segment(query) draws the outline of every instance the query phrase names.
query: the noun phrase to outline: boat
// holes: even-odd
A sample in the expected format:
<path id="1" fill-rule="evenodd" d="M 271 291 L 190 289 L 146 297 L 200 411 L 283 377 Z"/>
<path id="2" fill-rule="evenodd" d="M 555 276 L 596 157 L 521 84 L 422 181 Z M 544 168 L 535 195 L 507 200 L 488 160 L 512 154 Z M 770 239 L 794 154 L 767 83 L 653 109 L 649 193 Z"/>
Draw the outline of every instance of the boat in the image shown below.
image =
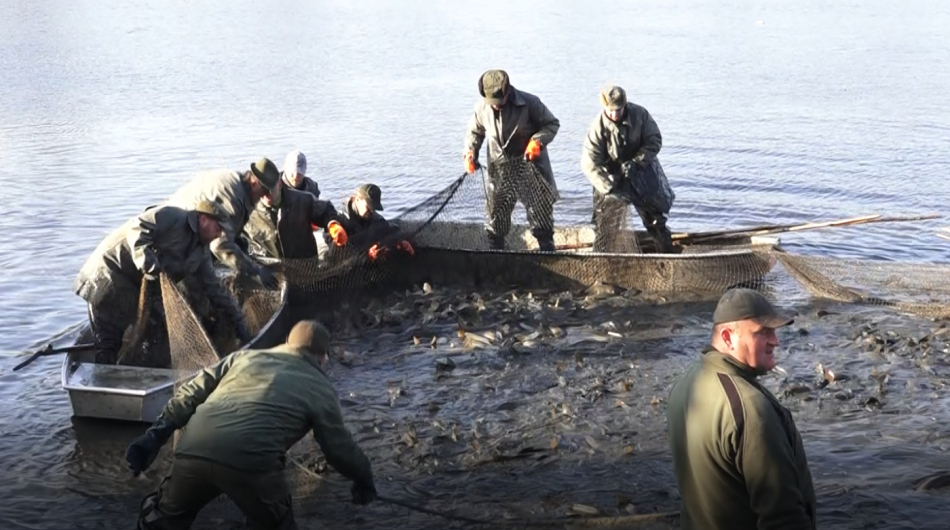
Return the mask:
<path id="1" fill-rule="evenodd" d="M 61 368 L 61 386 L 67 392 L 74 417 L 151 423 L 155 421 L 175 391 L 176 384 L 193 376 L 195 372 L 163 368 L 95 363 L 94 350 L 87 348 L 68 351 Z M 262 324 L 252 324 L 249 317 L 249 330 L 255 334 L 251 341 L 241 348 L 268 348 L 283 342 L 289 327 L 288 290 L 285 282 L 273 304 L 257 304 L 258 312 L 270 305 L 271 309 Z M 91 331 L 87 326 L 80 334 L 76 344 L 88 344 L 92 342 Z M 168 342 L 155 341 L 153 348 L 170 348 Z"/>

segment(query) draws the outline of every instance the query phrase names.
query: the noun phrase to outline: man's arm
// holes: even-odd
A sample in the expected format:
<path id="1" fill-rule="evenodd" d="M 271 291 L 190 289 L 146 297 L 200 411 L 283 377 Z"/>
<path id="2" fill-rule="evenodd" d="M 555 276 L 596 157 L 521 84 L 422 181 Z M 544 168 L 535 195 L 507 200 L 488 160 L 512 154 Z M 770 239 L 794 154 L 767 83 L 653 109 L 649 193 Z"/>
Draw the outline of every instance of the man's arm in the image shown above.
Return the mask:
<path id="1" fill-rule="evenodd" d="M 339 214 L 331 202 L 315 199 L 311 200 L 310 219 L 311 224 L 319 228 L 325 228 L 332 221 L 338 221 L 346 231 L 349 227 L 346 219 L 339 215 Z"/>
<path id="2" fill-rule="evenodd" d="M 198 272 L 205 293 L 212 307 L 226 319 L 232 325 L 236 335 L 242 345 L 246 344 L 251 338 L 244 321 L 243 313 L 233 298 L 226 290 L 216 276 L 209 256 L 203 260 Z"/>
<path id="3" fill-rule="evenodd" d="M 475 154 L 473 160 L 477 162 L 480 150 L 485 138 L 485 128 L 480 120 L 477 105 L 469 120 L 467 128 L 465 143 L 465 151 L 471 151 Z"/>
<path id="4" fill-rule="evenodd" d="M 156 276 L 160 271 L 160 263 L 154 245 L 158 236 L 159 226 L 157 217 L 164 208 L 151 208 L 138 216 L 137 223 L 132 226 L 127 235 L 127 241 L 131 250 L 134 264 L 140 271 L 151 276 Z"/>
<path id="5" fill-rule="evenodd" d="M 740 451 L 738 451 L 737 466 L 745 481 L 752 509 L 758 515 L 758 529 L 763 530 L 811 530 L 814 526 L 806 507 L 806 500 L 799 486 L 800 482 L 794 451 L 778 413 L 768 400 L 763 396 L 745 402 L 747 412 Z"/>
<path id="6" fill-rule="evenodd" d="M 662 137 L 658 126 L 648 111 L 644 110 L 645 116 L 642 125 L 640 134 L 641 142 L 641 146 L 634 158 L 641 159 L 644 166 L 650 163 L 656 157 L 662 146 Z"/>
<path id="7" fill-rule="evenodd" d="M 531 138 L 539 142 L 545 147 L 553 141 L 559 129 L 559 121 L 539 98 L 535 98 L 535 102 L 529 106 L 529 114 L 531 121 L 540 129 Z"/>
<path id="8" fill-rule="evenodd" d="M 607 169 L 607 164 L 611 161 L 608 152 L 605 132 L 601 126 L 599 117 L 591 125 L 585 139 L 581 159 L 581 167 L 584 174 L 599 193 L 605 195 L 611 191 L 613 184 L 612 179 Z"/>
<path id="9" fill-rule="evenodd" d="M 373 484 L 373 475 L 369 460 L 352 438 L 351 434 L 345 426 L 340 408 L 335 396 L 324 399 L 315 412 L 313 431 L 314 437 L 324 454 L 329 464 L 346 478 L 367 485 Z"/>
<path id="10" fill-rule="evenodd" d="M 236 352 L 221 360 L 216 364 L 204 369 L 177 390 L 175 394 L 166 405 L 158 419 L 158 422 L 163 422 L 177 429 L 185 427 L 199 405 L 205 402 L 231 367 L 234 359 L 241 352 Z"/>

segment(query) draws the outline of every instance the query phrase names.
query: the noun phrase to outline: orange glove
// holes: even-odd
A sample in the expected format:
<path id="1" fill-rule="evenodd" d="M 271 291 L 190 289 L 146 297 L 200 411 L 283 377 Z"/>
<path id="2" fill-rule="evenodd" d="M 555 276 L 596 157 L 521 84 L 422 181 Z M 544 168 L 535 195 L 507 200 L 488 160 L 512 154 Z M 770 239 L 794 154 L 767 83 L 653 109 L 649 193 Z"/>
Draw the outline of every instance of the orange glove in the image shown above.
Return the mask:
<path id="1" fill-rule="evenodd" d="M 540 156 L 542 146 L 540 142 L 535 139 L 531 139 L 528 144 L 525 151 L 524 155 L 527 160 L 532 161 L 536 159 Z"/>
<path id="2" fill-rule="evenodd" d="M 376 261 L 380 257 L 384 255 L 388 250 L 385 246 L 381 247 L 379 243 L 375 243 L 372 247 L 369 248 L 367 253 L 371 261 Z"/>
<path id="3" fill-rule="evenodd" d="M 348 238 L 345 230 L 339 222 L 334 220 L 329 222 L 326 228 L 327 233 L 328 233 L 336 246 L 341 247 L 346 245 Z"/>
<path id="4" fill-rule="evenodd" d="M 408 240 L 404 240 L 396 244 L 396 248 L 414 256 L 414 249 Z"/>
<path id="5" fill-rule="evenodd" d="M 466 173 L 472 174 L 476 171 L 475 155 L 473 151 L 470 150 L 465 153 L 464 158 L 464 166 Z"/>

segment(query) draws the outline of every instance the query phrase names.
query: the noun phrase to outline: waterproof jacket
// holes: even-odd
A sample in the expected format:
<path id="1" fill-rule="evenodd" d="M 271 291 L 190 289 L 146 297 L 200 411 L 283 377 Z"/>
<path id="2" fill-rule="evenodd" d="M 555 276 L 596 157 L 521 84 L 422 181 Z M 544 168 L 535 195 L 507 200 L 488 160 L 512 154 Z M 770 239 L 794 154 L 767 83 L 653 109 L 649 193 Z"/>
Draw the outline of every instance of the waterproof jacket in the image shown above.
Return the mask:
<path id="1" fill-rule="evenodd" d="M 283 186 L 281 190 L 280 207 L 267 206 L 261 201 L 251 213 L 248 223 L 244 227 L 244 237 L 248 240 L 249 250 L 253 254 L 276 258 L 298 259 L 303 258 L 312 258 L 317 256 L 317 247 L 313 232 L 315 227 L 324 228 L 333 220 L 343 223 L 332 204 L 327 201 L 317 200 L 312 194 Z"/>
<path id="2" fill-rule="evenodd" d="M 284 469 L 287 450 L 311 431 L 329 463 L 348 479 L 372 484 L 371 464 L 345 426 L 337 396 L 330 382 L 311 355 L 301 350 L 286 345 L 264 350 L 240 350 L 229 355 L 214 365 L 203 370 L 190 381 L 181 386 L 165 407 L 158 421 L 165 421 L 176 428 L 184 428 L 175 449 L 175 455 L 206 459 L 251 473 Z"/>
<path id="3" fill-rule="evenodd" d="M 478 161 L 480 148 L 487 137 L 488 141 L 488 159 L 490 164 L 504 157 L 522 159 L 530 139 L 537 139 L 542 145 L 540 155 L 535 162 L 542 176 L 548 182 L 555 200 L 559 197 L 547 148 L 555 137 L 559 129 L 559 121 L 541 101 L 538 97 L 511 87 L 506 105 L 497 112 L 481 99 L 475 104 L 474 111 L 469 121 L 465 142 L 465 151 L 474 151 L 475 161 Z"/>
<path id="4" fill-rule="evenodd" d="M 669 395 L 667 409 L 669 436 L 677 481 L 682 499 L 682 529 L 689 530 L 814 530 L 816 526 L 816 497 L 801 438 L 790 414 L 771 393 L 756 381 L 756 372 L 710 347 L 703 352 L 702 359 L 674 384 Z"/>
<path id="5" fill-rule="evenodd" d="M 291 187 L 296 190 L 310 193 L 319 200 L 320 192 L 317 182 L 308 177 L 303 177 L 301 180 L 301 185 L 298 187 L 292 187 L 284 177 L 283 173 L 280 174 L 285 187 Z"/>
<path id="6" fill-rule="evenodd" d="M 342 204 L 342 223 L 347 233 L 350 244 L 360 247 L 368 247 L 386 237 L 399 231 L 399 227 L 387 220 L 377 212 L 373 211 L 368 218 L 364 219 L 352 208 L 352 197 Z"/>
<path id="7" fill-rule="evenodd" d="M 87 260 L 76 279 L 74 286 L 77 294 L 94 306 L 118 285 L 140 285 L 145 273 L 156 276 L 160 269 L 175 283 L 189 277 L 197 277 L 211 304 L 235 326 L 243 326 L 243 317 L 234 300 L 227 292 L 215 275 L 208 246 L 202 243 L 199 236 L 198 213 L 170 206 L 157 206 L 147 210 L 107 236 Z"/>
<path id="8" fill-rule="evenodd" d="M 189 210 L 194 208 L 200 200 L 207 199 L 218 203 L 228 215 L 227 223 L 223 224 L 223 235 L 212 243 L 210 247 L 212 252 L 217 259 L 233 270 L 252 275 L 256 274 L 258 266 L 250 260 L 237 244 L 237 238 L 242 232 L 251 212 L 254 208 L 250 192 L 250 185 L 245 182 L 241 173 L 226 169 L 219 169 L 200 173 L 178 190 L 167 200 L 166 204 Z"/>
<path id="9" fill-rule="evenodd" d="M 624 118 L 618 123 L 613 122 L 602 111 L 592 123 L 585 140 L 581 160 L 582 170 L 597 191 L 602 194 L 608 194 L 621 175 L 621 164 L 642 155 L 645 164 L 653 161 L 662 147 L 662 138 L 659 128 L 649 113 L 644 107 L 627 102 Z"/>

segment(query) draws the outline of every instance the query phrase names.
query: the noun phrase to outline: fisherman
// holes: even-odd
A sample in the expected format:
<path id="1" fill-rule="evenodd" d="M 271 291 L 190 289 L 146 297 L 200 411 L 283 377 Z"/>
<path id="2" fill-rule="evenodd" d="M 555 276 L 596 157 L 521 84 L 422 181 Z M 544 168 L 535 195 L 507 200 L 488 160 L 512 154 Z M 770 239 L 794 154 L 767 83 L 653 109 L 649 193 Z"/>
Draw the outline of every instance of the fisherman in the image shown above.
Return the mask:
<path id="1" fill-rule="evenodd" d="M 328 355 L 330 338 L 326 328 L 314 321 L 300 321 L 292 328 L 286 343 L 270 349 L 236 351 L 202 372 L 180 387 L 151 427 L 131 444 L 126 453 L 127 464 L 135 477 L 147 469 L 176 430 L 183 429 L 175 448 L 175 459 L 170 473 L 161 483 L 157 491 L 143 499 L 138 525 L 139 530 L 188 529 L 203 506 L 223 494 L 228 496 L 244 514 L 249 528 L 296 529 L 292 512 L 292 494 L 284 477 L 285 453 L 311 429 L 330 466 L 354 482 L 351 490 L 353 503 L 366 504 L 376 499 L 376 491 L 370 462 L 346 429 L 337 396 L 324 370 Z"/>
<path id="2" fill-rule="evenodd" d="M 503 249 L 510 228 L 512 212 L 519 196 L 526 210 L 529 225 L 541 251 L 554 251 L 553 206 L 559 197 L 547 149 L 559 130 L 559 121 L 537 97 L 511 86 L 508 74 L 502 70 L 488 70 L 479 78 L 478 88 L 483 100 L 476 103 L 473 114 L 469 121 L 464 156 L 464 168 L 467 173 L 474 173 L 478 166 L 479 151 L 485 139 L 489 138 L 488 157 L 488 180 L 486 194 L 486 230 L 492 249 Z M 505 161 L 522 158 L 534 164 L 541 176 L 537 181 L 519 182 L 505 182 L 513 176 L 503 175 L 500 167 Z"/>
<path id="3" fill-rule="evenodd" d="M 284 185 L 283 180 L 279 180 L 274 190 L 263 197 L 251 213 L 242 235 L 248 244 L 249 252 L 253 254 L 273 258 L 301 259 L 318 257 L 318 251 L 313 231 L 319 228 L 323 228 L 329 239 L 338 246 L 346 245 L 349 236 L 342 223 L 343 219 L 330 202 L 316 199 L 314 195 Z"/>
<path id="4" fill-rule="evenodd" d="M 367 252 L 371 260 L 375 261 L 380 256 L 388 252 L 389 246 L 386 240 L 394 238 L 401 231 L 399 226 L 387 220 L 377 212 L 384 211 L 381 202 L 381 190 L 376 184 L 363 184 L 344 202 L 342 212 L 347 233 L 351 236 L 354 246 L 361 248 L 369 247 Z M 414 255 L 414 248 L 406 238 L 395 243 L 395 249 Z"/>
<path id="5" fill-rule="evenodd" d="M 638 170 L 644 171 L 650 168 L 662 146 L 662 138 L 659 128 L 647 109 L 628 101 L 625 90 L 618 86 L 609 86 L 599 94 L 603 110 L 591 124 L 585 141 L 581 159 L 582 170 L 594 187 L 594 208 L 593 219 L 596 235 L 594 251 L 611 251 L 607 242 L 620 230 L 627 213 L 627 205 L 633 203 L 631 184 L 625 174 L 625 164 L 635 164 Z M 658 211 L 637 205 L 637 211 L 649 233 L 657 242 L 663 252 L 672 252 L 671 234 L 666 225 L 666 212 Z"/>
<path id="6" fill-rule="evenodd" d="M 298 150 L 294 150 L 289 153 L 285 159 L 283 169 L 281 174 L 284 184 L 297 190 L 311 193 L 315 198 L 319 199 L 320 191 L 316 182 L 312 179 L 306 176 L 307 168 L 307 160 L 304 154 Z"/>
<path id="7" fill-rule="evenodd" d="M 249 276 L 257 276 L 263 285 L 269 288 L 274 288 L 278 285 L 276 277 L 268 268 L 252 260 L 237 244 L 238 238 L 247 222 L 251 212 L 259 201 L 266 195 L 276 190 L 280 179 L 280 175 L 274 163 L 266 158 L 261 158 L 243 173 L 225 169 L 208 171 L 199 174 L 178 190 L 168 199 L 167 204 L 184 208 L 191 208 L 201 199 L 209 199 L 221 205 L 226 213 L 226 221 L 223 236 L 212 243 L 211 250 L 217 259 L 233 270 Z"/>
<path id="8" fill-rule="evenodd" d="M 175 282 L 194 277 L 213 307 L 233 326 L 236 336 L 244 343 L 251 339 L 235 302 L 215 277 L 208 244 L 221 236 L 224 213 L 218 204 L 202 199 L 189 211 L 172 206 L 156 206 L 131 219 L 104 239 L 84 264 L 75 282 L 76 293 L 88 302 L 88 313 L 96 347 L 96 363 L 115 364 L 122 346 L 124 332 L 137 316 L 136 304 L 139 299 L 143 277 L 150 281 L 156 280 L 162 272 Z M 145 364 L 157 364 L 153 359 Z"/>
<path id="9" fill-rule="evenodd" d="M 722 296 L 713 315 L 714 326 L 711 344 L 703 352 L 701 360 L 693 365 L 672 387 L 667 404 L 667 419 L 675 473 L 682 500 L 682 527 L 687 530 L 753 530 L 767 528 L 810 530 L 816 529 L 816 497 L 803 445 L 791 414 L 757 379 L 775 367 L 774 349 L 779 345 L 775 329 L 791 324 L 793 319 L 779 314 L 760 292 L 749 289 L 732 289 Z"/>

